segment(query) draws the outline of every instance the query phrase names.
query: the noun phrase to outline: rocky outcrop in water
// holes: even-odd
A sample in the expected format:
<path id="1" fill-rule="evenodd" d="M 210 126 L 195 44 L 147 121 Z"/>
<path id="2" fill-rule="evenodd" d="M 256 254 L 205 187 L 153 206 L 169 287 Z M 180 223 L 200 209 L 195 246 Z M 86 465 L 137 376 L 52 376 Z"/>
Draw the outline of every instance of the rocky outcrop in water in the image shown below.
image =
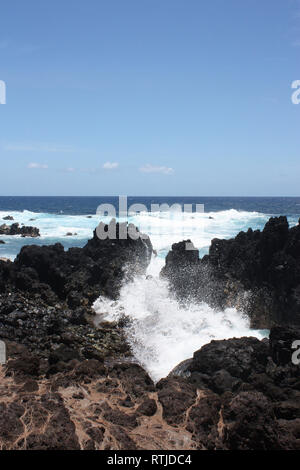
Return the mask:
<path id="1" fill-rule="evenodd" d="M 40 295 L 49 305 L 53 305 L 58 299 L 66 301 L 71 308 L 83 305 L 91 305 L 101 294 L 116 300 L 124 279 L 132 278 L 136 273 L 144 273 L 151 259 L 152 247 L 149 239 L 143 240 L 139 237 L 136 241 L 129 237 L 123 240 L 99 239 L 95 231 L 92 239 L 82 248 L 70 248 L 67 252 L 60 243 L 49 246 L 24 246 L 13 263 L 0 263 L 0 292 L 6 292 L 14 289 L 32 295 Z"/>
<path id="2" fill-rule="evenodd" d="M 29 226 L 21 226 L 17 223 L 15 223 L 11 225 L 2 224 L 0 227 L 0 235 L 10 235 L 8 236 L 20 235 L 23 237 L 31 237 L 35 238 L 40 236 L 40 233 L 38 228 Z"/>
<path id="3" fill-rule="evenodd" d="M 171 287 L 182 300 L 192 299 L 203 300 L 215 307 L 223 309 L 228 306 L 236 306 L 249 314 L 252 328 L 269 328 L 276 325 L 300 325 L 300 225 L 290 228 L 286 217 L 270 218 L 262 231 L 250 229 L 246 232 L 239 233 L 234 239 L 226 240 L 214 239 L 211 244 L 208 255 L 199 260 L 198 251 L 186 251 L 186 242 L 174 244 L 166 259 L 166 264 L 161 274 L 169 279 Z"/>

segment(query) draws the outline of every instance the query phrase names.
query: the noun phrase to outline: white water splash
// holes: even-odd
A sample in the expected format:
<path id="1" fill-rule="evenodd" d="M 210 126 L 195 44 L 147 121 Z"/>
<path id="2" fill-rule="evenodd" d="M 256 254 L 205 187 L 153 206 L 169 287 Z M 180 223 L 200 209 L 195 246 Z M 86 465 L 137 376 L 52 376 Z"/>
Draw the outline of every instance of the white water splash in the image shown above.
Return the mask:
<path id="1" fill-rule="evenodd" d="M 102 296 L 95 302 L 94 307 L 99 321 L 103 320 L 114 321 L 119 319 L 125 314 L 131 318 L 131 325 L 126 328 L 127 337 L 135 357 L 146 369 L 154 380 L 164 377 L 177 365 L 182 361 L 192 356 L 200 347 L 214 339 L 226 339 L 234 337 L 254 336 L 260 339 L 266 336 L 265 332 L 250 330 L 248 320 L 234 308 L 229 308 L 222 312 L 215 311 L 205 303 L 190 305 L 185 309 L 169 294 L 167 281 L 160 279 L 158 274 L 165 260 L 156 258 L 152 260 L 148 270 L 147 276 L 136 277 L 133 282 L 127 284 L 122 288 L 120 298 L 116 303 Z"/>

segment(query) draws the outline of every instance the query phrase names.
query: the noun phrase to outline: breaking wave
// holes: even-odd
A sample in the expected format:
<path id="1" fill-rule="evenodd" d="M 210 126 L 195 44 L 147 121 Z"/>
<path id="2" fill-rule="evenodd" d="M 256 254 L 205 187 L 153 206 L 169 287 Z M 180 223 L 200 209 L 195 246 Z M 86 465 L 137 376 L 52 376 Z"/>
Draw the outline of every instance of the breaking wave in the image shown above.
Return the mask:
<path id="1" fill-rule="evenodd" d="M 248 319 L 234 308 L 228 308 L 223 311 L 216 311 L 204 303 L 187 305 L 184 309 L 169 292 L 167 281 L 160 278 L 158 274 L 163 263 L 157 259 L 153 259 L 150 265 L 146 276 L 138 276 L 131 282 L 123 286 L 119 301 L 113 301 L 101 296 L 94 304 L 98 322 L 105 320 L 112 321 L 117 321 L 125 315 L 131 320 L 125 330 L 135 358 L 145 367 L 154 380 L 164 377 L 180 362 L 192 356 L 194 351 L 214 339 L 226 339 L 234 337 L 254 336 L 260 339 L 267 335 L 266 331 L 250 330 Z"/>

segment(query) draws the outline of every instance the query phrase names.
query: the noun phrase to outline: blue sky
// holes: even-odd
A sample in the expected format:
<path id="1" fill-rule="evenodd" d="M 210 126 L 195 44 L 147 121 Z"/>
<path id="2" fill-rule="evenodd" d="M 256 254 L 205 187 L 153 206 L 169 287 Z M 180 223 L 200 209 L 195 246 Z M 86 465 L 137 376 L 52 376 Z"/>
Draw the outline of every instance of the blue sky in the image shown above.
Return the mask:
<path id="1" fill-rule="evenodd" d="M 0 106 L 1 195 L 98 195 L 273 196 L 279 195 L 299 196 L 300 154 L 300 105 L 291 104 L 292 82 L 300 78 L 300 0 L 131 0 L 25 0 L 11 0 L 1 4 L 0 52 L 0 79 L 7 83 L 7 104 Z"/>

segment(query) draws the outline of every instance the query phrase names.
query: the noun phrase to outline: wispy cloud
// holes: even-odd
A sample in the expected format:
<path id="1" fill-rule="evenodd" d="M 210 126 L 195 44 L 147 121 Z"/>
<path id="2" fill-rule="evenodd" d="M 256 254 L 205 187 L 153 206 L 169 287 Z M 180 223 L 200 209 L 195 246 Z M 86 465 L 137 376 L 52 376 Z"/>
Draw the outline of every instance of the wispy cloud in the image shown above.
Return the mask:
<path id="1" fill-rule="evenodd" d="M 68 173 L 73 173 L 77 170 L 73 167 L 67 167 L 69 168 L 65 168 L 64 171 Z"/>
<path id="2" fill-rule="evenodd" d="M 43 164 L 35 162 L 32 162 L 27 165 L 27 168 L 32 169 L 48 169 L 48 165 L 47 164 Z"/>
<path id="3" fill-rule="evenodd" d="M 117 169 L 119 167 L 119 163 L 117 162 L 111 162 L 107 161 L 109 162 L 104 163 L 102 167 L 102 168 L 106 170 L 110 170 Z"/>
<path id="4" fill-rule="evenodd" d="M 3 146 L 3 149 L 6 151 L 30 152 L 51 152 L 55 153 L 74 152 L 74 148 L 70 146 L 52 144 L 44 143 L 10 143 Z"/>
<path id="5" fill-rule="evenodd" d="M 144 173 L 157 173 L 169 175 L 174 173 L 174 169 L 170 167 L 162 166 L 154 166 L 150 164 L 148 164 L 140 168 L 140 171 Z"/>

